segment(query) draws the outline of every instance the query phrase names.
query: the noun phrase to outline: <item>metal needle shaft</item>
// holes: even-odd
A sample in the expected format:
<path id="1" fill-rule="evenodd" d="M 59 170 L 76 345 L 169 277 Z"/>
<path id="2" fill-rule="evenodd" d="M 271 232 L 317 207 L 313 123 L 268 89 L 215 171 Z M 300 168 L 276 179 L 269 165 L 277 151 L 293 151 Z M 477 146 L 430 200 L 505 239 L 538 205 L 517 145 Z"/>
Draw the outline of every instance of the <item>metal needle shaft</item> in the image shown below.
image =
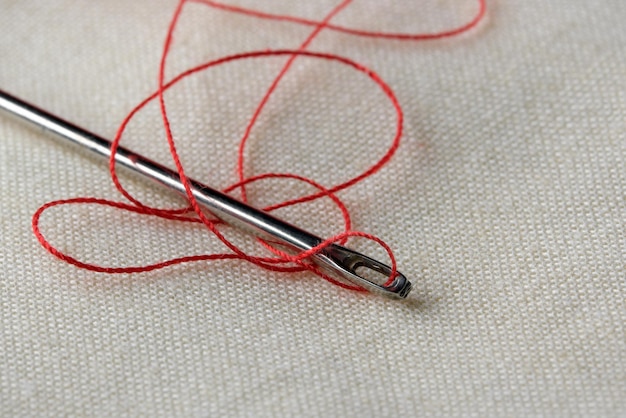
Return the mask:
<path id="1" fill-rule="evenodd" d="M 277 218 L 264 211 L 254 208 L 190 178 L 192 192 L 200 205 L 225 222 L 244 229 L 254 234 L 273 239 L 297 249 L 306 251 L 322 243 L 323 239 Z M 391 284 L 384 286 L 392 272 L 389 266 L 366 256 L 337 244 L 332 244 L 313 256 L 315 262 L 332 275 L 337 275 L 373 292 L 393 298 L 405 298 L 411 290 L 411 284 L 399 271 Z M 111 158 L 111 142 L 0 90 L 0 108 L 48 132 L 52 132 L 58 138 L 85 148 L 102 157 Z M 185 196 L 185 190 L 177 172 L 122 147 L 118 147 L 115 159 L 118 164 L 155 181 Z"/>

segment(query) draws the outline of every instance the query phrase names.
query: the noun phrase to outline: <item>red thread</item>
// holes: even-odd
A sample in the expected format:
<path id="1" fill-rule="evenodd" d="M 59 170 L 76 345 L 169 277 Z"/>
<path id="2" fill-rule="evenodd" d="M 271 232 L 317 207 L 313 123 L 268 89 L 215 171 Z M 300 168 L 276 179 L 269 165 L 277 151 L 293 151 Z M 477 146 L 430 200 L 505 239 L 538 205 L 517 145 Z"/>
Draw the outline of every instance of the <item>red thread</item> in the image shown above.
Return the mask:
<path id="1" fill-rule="evenodd" d="M 130 203 L 118 202 L 95 198 L 85 197 L 52 201 L 39 208 L 33 216 L 32 223 L 34 234 L 45 249 L 58 258 L 77 267 L 103 273 L 134 273 L 145 272 L 183 263 L 212 260 L 236 259 L 245 260 L 268 270 L 283 272 L 294 272 L 308 270 L 341 287 L 360 291 L 364 289 L 337 281 L 323 273 L 310 261 L 310 257 L 332 243 L 344 243 L 349 237 L 362 237 L 374 241 L 386 251 L 391 262 L 392 270 L 388 283 L 396 276 L 396 262 L 392 251 L 388 245 L 374 235 L 351 230 L 351 217 L 343 202 L 337 197 L 336 193 L 357 183 L 377 172 L 392 158 L 400 143 L 403 125 L 403 114 L 401 106 L 391 88 L 371 69 L 350 59 L 338 55 L 307 50 L 311 43 L 324 29 L 358 36 L 375 38 L 419 41 L 440 39 L 455 36 L 474 28 L 484 17 L 486 10 L 486 0 L 478 0 L 478 10 L 470 21 L 456 28 L 433 33 L 411 34 L 367 31 L 331 24 L 331 20 L 354 0 L 343 0 L 320 21 L 285 15 L 274 14 L 252 9 L 234 6 L 211 0 L 179 0 L 169 25 L 159 67 L 158 90 L 137 105 L 122 121 L 113 142 L 112 156 L 117 149 L 128 124 L 135 115 L 151 101 L 158 100 L 164 128 L 172 157 L 186 191 L 189 207 L 184 209 L 164 209 L 152 207 L 141 202 L 124 189 L 116 174 L 114 156 L 110 158 L 109 167 L 112 180 L 116 188 Z M 259 240 L 260 244 L 274 255 L 263 258 L 246 254 L 224 236 L 219 230 L 220 221 L 205 216 L 192 193 L 175 145 L 163 93 L 189 76 L 216 66 L 247 59 L 258 59 L 269 56 L 286 56 L 288 59 L 257 106 L 247 125 L 238 149 L 237 173 L 238 182 L 222 190 L 227 193 L 239 190 L 243 201 L 247 202 L 246 185 L 269 178 L 287 178 L 297 180 L 313 186 L 318 191 L 309 195 L 283 202 L 264 208 L 269 211 L 325 197 L 331 199 L 341 212 L 344 220 L 344 231 L 326 240 L 315 248 L 292 255 L 288 254 L 265 241 Z M 244 153 L 248 138 L 265 106 L 296 59 L 302 58 L 317 59 L 348 66 L 368 76 L 381 90 L 389 100 L 396 113 L 396 127 L 393 139 L 385 154 L 365 171 L 342 183 L 327 188 L 310 179 L 290 173 L 267 173 L 246 178 L 244 171 L 245 162 Z M 42 213 L 56 205 L 92 204 L 106 206 L 143 215 L 155 216 L 173 221 L 200 223 L 214 234 L 231 252 L 225 253 L 209 254 L 181 257 L 149 265 L 124 267 L 105 267 L 81 261 L 57 249 L 45 238 L 40 229 L 39 223 Z M 255 51 L 225 56 L 184 71 L 169 81 L 165 80 L 165 71 L 174 33 L 185 4 L 190 2 L 206 5 L 212 8 L 262 19 L 278 20 L 313 27 L 312 31 L 298 49 Z"/>

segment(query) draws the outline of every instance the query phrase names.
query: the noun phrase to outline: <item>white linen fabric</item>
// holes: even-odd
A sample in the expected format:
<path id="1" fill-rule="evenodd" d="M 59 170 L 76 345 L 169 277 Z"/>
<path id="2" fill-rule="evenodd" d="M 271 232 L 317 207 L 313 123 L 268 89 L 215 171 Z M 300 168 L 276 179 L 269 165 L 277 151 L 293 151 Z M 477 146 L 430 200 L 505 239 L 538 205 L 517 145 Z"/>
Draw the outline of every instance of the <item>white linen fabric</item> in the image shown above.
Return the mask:
<path id="1" fill-rule="evenodd" d="M 622 0 L 591 2 L 583 0 L 491 0 L 486 20 L 476 29 L 457 38 L 427 42 L 379 41 L 324 31 L 309 49 L 340 54 L 369 66 L 391 85 L 405 110 L 405 133 L 396 157 L 380 173 L 339 194 L 353 214 L 354 228 L 380 236 L 393 247 L 401 270 L 414 281 L 415 290 L 405 303 L 343 290 L 309 274 L 288 275 L 268 272 L 241 261 L 204 262 L 135 275 L 110 276 L 78 269 L 51 256 L 37 243 L 30 226 L 32 214 L 47 201 L 84 195 L 121 200 L 111 184 L 106 165 L 51 141 L 46 135 L 3 116 L 0 120 L 0 267 L 0 415 L 8 417 L 57 416 L 360 416 L 577 416 L 626 417 L 626 93 L 626 3 Z M 130 108 L 155 90 L 160 53 L 175 1 L 0 0 L 0 87 L 110 139 Z M 385 152 L 393 136 L 394 114 L 389 102 L 367 77 L 339 64 L 301 57 L 270 101 L 253 132 L 246 153 L 246 173 L 290 172 L 309 176 L 330 187 L 364 170 Z M 236 148 L 252 111 L 286 59 L 282 57 L 236 62 L 191 77 L 165 95 L 187 174 L 220 188 L 235 182 Z M 225 250 L 203 229 L 92 206 L 54 208 L 42 218 L 42 229 L 56 246 L 83 260 L 111 267 L 145 264 L 177 256 Z M 296 48 L 313 29 L 284 22 L 263 21 L 191 4 L 184 10 L 167 71 L 169 78 L 191 66 L 227 54 L 269 48 Z M 361 29 L 403 32 L 432 31 L 464 23 L 477 9 L 473 0 L 407 2 L 356 0 L 332 21 Z M 123 144 L 170 165 L 157 108 L 152 104 L 132 121 Z M 342 218 L 331 202 L 323 200 L 279 210 L 278 215 L 326 237 L 342 230 Z M 330 0 L 312 2 L 232 0 L 234 4 L 311 18 L 322 18 L 338 2 Z M 250 185 L 250 202 L 260 207 L 311 192 L 311 188 L 283 179 Z M 180 203 L 141 181 L 122 176 L 123 183 L 146 203 L 166 206 Z M 376 247 L 355 239 L 351 245 L 381 255 Z M 239 236 L 234 237 L 245 248 L 257 248 Z"/>

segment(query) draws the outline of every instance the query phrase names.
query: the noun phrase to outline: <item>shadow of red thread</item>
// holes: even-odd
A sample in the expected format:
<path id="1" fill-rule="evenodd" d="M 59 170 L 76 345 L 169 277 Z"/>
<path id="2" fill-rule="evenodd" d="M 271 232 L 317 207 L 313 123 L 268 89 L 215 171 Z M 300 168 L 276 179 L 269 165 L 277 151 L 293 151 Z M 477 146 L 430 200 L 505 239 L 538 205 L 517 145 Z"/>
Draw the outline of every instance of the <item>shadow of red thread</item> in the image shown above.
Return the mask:
<path id="1" fill-rule="evenodd" d="M 387 285 L 396 276 L 396 260 L 390 247 L 380 239 L 370 234 L 352 230 L 350 214 L 336 193 L 357 183 L 379 171 L 392 157 L 399 146 L 403 127 L 403 114 L 401 106 L 391 88 L 371 69 L 350 59 L 333 54 L 310 51 L 308 47 L 323 30 L 336 31 L 356 36 L 411 41 L 435 40 L 459 35 L 477 26 L 486 14 L 486 0 L 478 0 L 478 10 L 471 20 L 456 28 L 432 33 L 410 34 L 367 31 L 331 24 L 331 20 L 354 1 L 343 0 L 320 21 L 285 15 L 274 14 L 210 0 L 179 0 L 169 25 L 160 61 L 157 91 L 141 102 L 124 118 L 114 138 L 109 166 L 111 177 L 116 188 L 130 203 L 85 197 L 52 201 L 39 208 L 33 216 L 32 225 L 34 233 L 41 245 L 54 256 L 77 267 L 93 271 L 112 274 L 145 272 L 183 263 L 211 260 L 238 259 L 247 261 L 267 270 L 283 272 L 295 272 L 308 270 L 334 284 L 347 289 L 362 291 L 360 287 L 346 284 L 326 275 L 310 261 L 310 257 L 333 243 L 343 244 L 349 237 L 361 237 L 374 241 L 386 251 L 391 262 L 392 270 Z M 246 185 L 269 178 L 288 178 L 307 183 L 317 189 L 316 193 L 263 208 L 270 211 L 321 198 L 330 198 L 341 212 L 344 220 L 344 231 L 326 240 L 315 248 L 292 255 L 285 252 L 265 241 L 259 239 L 259 243 L 274 255 L 266 257 L 251 256 L 242 251 L 219 231 L 220 220 L 207 218 L 193 195 L 175 144 L 164 98 L 164 92 L 189 76 L 216 66 L 246 59 L 259 59 L 269 56 L 286 56 L 287 60 L 257 106 L 247 125 L 238 148 L 237 170 L 238 182 L 223 190 L 226 194 L 239 189 L 242 201 L 247 202 Z M 298 58 L 319 59 L 347 66 L 366 75 L 386 96 L 396 112 L 396 127 L 393 139 L 385 154 L 365 171 L 342 183 L 327 188 L 310 179 L 290 173 L 270 173 L 249 177 L 244 174 L 245 159 L 244 152 L 249 136 L 265 106 L 294 62 Z M 84 262 L 59 250 L 50 243 L 41 232 L 39 224 L 41 216 L 45 211 L 56 205 L 92 204 L 106 206 L 144 215 L 155 216 L 173 221 L 199 223 L 212 232 L 231 252 L 227 253 L 206 254 L 181 257 L 143 266 L 117 267 L 106 267 Z M 218 58 L 187 70 L 168 81 L 165 80 L 165 71 L 175 31 L 186 3 L 195 3 L 228 12 L 241 14 L 260 19 L 269 19 L 313 27 L 312 31 L 296 50 L 274 50 L 246 52 Z M 189 207 L 182 209 L 166 209 L 151 207 L 132 196 L 121 184 L 116 174 L 114 155 L 130 120 L 144 107 L 153 100 L 158 100 L 165 132 L 172 158 L 185 188 Z"/>

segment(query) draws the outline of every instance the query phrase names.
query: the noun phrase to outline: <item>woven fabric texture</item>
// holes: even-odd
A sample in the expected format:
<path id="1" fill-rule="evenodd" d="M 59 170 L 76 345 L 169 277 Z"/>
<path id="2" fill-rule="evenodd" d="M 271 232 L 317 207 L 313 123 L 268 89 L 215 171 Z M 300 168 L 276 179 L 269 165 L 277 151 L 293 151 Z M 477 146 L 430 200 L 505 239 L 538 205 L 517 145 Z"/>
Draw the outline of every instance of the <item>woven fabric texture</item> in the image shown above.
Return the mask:
<path id="1" fill-rule="evenodd" d="M 311 50 L 341 54 L 371 67 L 394 89 L 406 113 L 405 132 L 398 154 L 380 173 L 339 194 L 353 214 L 354 228 L 381 236 L 394 250 L 401 270 L 415 282 L 413 293 L 405 303 L 342 290 L 310 274 L 272 274 L 242 261 L 206 262 L 135 275 L 111 276 L 79 270 L 56 259 L 43 250 L 31 232 L 31 215 L 46 201 L 81 196 L 119 199 L 105 165 L 3 115 L 0 119 L 0 415 L 8 417 L 57 416 L 248 416 L 357 417 L 462 416 L 625 417 L 626 403 L 626 1 L 591 2 L 583 0 L 489 0 L 487 19 L 475 30 L 456 38 L 428 43 L 365 39 L 326 31 L 312 43 Z M 0 87 L 106 137 L 112 137 L 126 112 L 156 88 L 159 57 L 175 1 L 0 0 Z M 393 137 L 394 110 L 368 78 L 340 65 L 302 57 L 282 83 L 253 131 L 246 153 L 248 175 L 274 171 L 307 175 L 326 185 L 338 184 L 363 170 L 383 154 Z M 235 182 L 236 148 L 248 119 L 285 57 L 232 63 L 190 78 L 165 95 L 184 164 L 191 176 L 220 188 Z M 146 264 L 177 256 L 222 251 L 223 246 L 201 229 L 92 206 L 55 208 L 44 215 L 41 227 L 55 245 L 80 259 L 109 266 Z M 260 49 L 297 47 L 312 29 L 291 24 L 257 20 L 191 3 L 182 13 L 167 76 L 221 55 Z M 477 11 L 473 0 L 401 1 L 356 0 L 333 21 L 356 28 L 402 32 L 434 31 L 464 23 Z M 157 107 L 151 105 L 132 122 L 122 144 L 170 165 Z M 279 216 L 326 237 L 342 230 L 342 217 L 330 201 L 321 200 L 278 211 Z M 338 2 L 330 0 L 311 2 L 233 0 L 232 4 L 320 19 Z M 271 180 L 249 187 L 250 202 L 259 207 L 312 192 L 309 188 L 288 180 Z M 153 186 L 123 175 L 124 185 L 149 204 L 168 206 L 181 202 Z M 354 247 L 379 255 L 370 243 L 354 240 Z M 233 236 L 245 248 L 257 248 L 242 237 Z"/>

